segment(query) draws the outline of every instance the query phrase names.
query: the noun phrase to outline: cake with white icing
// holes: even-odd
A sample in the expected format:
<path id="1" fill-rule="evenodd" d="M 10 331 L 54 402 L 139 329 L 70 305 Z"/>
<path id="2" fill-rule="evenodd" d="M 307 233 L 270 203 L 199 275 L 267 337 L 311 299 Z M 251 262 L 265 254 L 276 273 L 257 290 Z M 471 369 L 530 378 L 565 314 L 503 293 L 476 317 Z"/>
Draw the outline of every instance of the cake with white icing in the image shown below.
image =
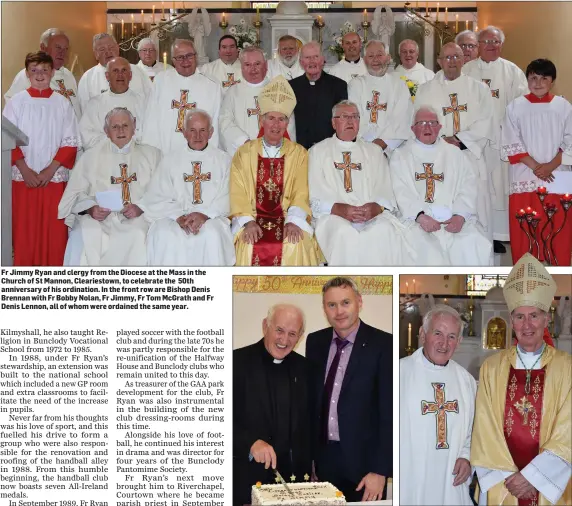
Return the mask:
<path id="1" fill-rule="evenodd" d="M 261 485 L 257 484 L 252 487 L 252 493 L 251 497 L 252 505 L 261 506 L 288 505 L 299 505 L 303 506 L 308 505 L 340 505 L 347 504 L 344 495 L 334 486 L 328 482 L 318 482 L 314 483 L 292 483 L 287 485 L 292 494 L 281 484 L 273 485 Z"/>

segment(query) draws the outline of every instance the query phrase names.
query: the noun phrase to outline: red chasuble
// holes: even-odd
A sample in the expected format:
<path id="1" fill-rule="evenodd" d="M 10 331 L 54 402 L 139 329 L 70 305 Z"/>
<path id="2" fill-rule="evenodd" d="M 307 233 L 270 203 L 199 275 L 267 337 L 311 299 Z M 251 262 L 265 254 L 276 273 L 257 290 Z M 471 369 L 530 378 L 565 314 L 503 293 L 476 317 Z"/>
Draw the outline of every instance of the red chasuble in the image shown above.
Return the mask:
<path id="1" fill-rule="evenodd" d="M 283 194 L 284 176 L 284 158 L 263 158 L 258 154 L 258 162 L 256 192 L 256 223 L 262 228 L 263 236 L 253 245 L 252 266 L 280 266 L 282 259 L 282 248 L 284 233 L 284 217 L 281 202 Z"/>
<path id="2" fill-rule="evenodd" d="M 508 448 L 515 464 L 520 471 L 530 463 L 539 453 L 539 443 L 545 376 L 545 369 L 533 370 L 531 376 L 529 395 L 525 394 L 526 373 L 525 369 L 517 370 L 511 366 L 509 374 L 506 397 L 504 423 L 504 433 Z M 536 506 L 538 502 L 538 492 L 534 499 L 518 499 L 518 506 Z"/>

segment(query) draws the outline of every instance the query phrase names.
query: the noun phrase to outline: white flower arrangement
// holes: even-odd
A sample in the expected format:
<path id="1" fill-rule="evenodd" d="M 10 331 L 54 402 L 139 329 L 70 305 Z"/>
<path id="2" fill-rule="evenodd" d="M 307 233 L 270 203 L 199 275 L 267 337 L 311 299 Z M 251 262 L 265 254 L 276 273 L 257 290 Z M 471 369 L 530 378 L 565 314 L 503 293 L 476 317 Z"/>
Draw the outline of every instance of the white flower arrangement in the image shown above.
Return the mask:
<path id="1" fill-rule="evenodd" d="M 256 44 L 257 40 L 257 33 L 254 27 L 248 26 L 246 21 L 243 17 L 237 25 L 231 25 L 229 28 L 229 34 L 234 36 L 237 40 L 238 46 L 241 49 Z"/>

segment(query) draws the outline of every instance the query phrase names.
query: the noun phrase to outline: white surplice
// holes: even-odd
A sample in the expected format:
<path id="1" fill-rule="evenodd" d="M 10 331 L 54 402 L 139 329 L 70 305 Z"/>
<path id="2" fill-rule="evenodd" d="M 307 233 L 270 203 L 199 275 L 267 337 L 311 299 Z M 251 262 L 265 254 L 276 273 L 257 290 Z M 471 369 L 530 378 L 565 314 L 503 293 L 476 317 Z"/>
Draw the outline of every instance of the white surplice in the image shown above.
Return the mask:
<path id="1" fill-rule="evenodd" d="M 356 62 L 349 62 L 344 58 L 333 66 L 329 71 L 330 74 L 342 79 L 348 83 L 354 78 L 368 74 L 367 68 L 364 63 L 363 58 L 360 57 Z"/>
<path id="2" fill-rule="evenodd" d="M 387 145 L 386 151 L 388 155 L 404 141 L 412 136 L 411 127 L 411 121 L 413 114 L 413 107 L 407 85 L 395 74 L 387 73 L 383 76 L 377 77 L 368 74 L 354 79 L 348 84 L 348 99 L 358 105 L 360 114 L 360 122 L 359 135 L 363 140 L 370 142 L 378 138 L 383 140 Z"/>
<path id="3" fill-rule="evenodd" d="M 256 139 L 260 130 L 259 123 L 259 116 L 260 112 L 257 98 L 263 87 L 269 82 L 268 78 L 257 84 L 251 84 L 243 78 L 242 82 L 227 92 L 221 105 L 219 125 L 221 147 L 232 157 L 237 149 L 247 141 Z M 295 143 L 295 119 L 292 113 L 287 130 L 291 140 Z"/>
<path id="4" fill-rule="evenodd" d="M 62 66 L 59 70 L 55 70 L 54 76 L 50 82 L 50 87 L 55 91 L 69 100 L 79 121 L 81 115 L 81 111 L 76 80 L 72 73 L 66 68 Z M 16 76 L 11 86 L 4 96 L 6 102 L 19 92 L 28 89 L 31 85 L 24 68 Z"/>
<path id="5" fill-rule="evenodd" d="M 244 81 L 241 71 L 241 61 L 237 58 L 233 64 L 226 64 L 220 58 L 199 67 L 199 72 L 215 81 L 220 85 L 223 96 L 237 84 Z"/>
<path id="6" fill-rule="evenodd" d="M 475 172 L 459 149 L 438 138 L 434 145 L 426 145 L 412 138 L 394 152 L 390 163 L 393 188 L 400 211 L 407 227 L 406 237 L 410 246 L 416 253 L 416 265 L 450 265 L 459 266 L 492 265 L 492 241 L 486 237 L 476 217 L 477 185 Z M 425 232 L 415 220 L 421 211 L 440 222 L 446 221 L 454 215 L 464 216 L 465 221 L 460 232 L 456 233 L 446 232 L 444 224 L 438 232 Z"/>
<path id="7" fill-rule="evenodd" d="M 98 204 L 97 192 L 117 191 L 121 196 L 124 185 L 120 182 L 112 183 L 112 178 L 122 178 L 124 174 L 133 181 L 128 183 L 130 202 L 137 205 L 143 196 L 153 173 L 160 161 L 160 152 L 151 146 L 139 145 L 132 141 L 121 150 L 108 139 L 85 153 L 76 164 L 59 206 L 58 218 L 64 220 L 71 229 L 63 265 L 116 266 L 143 265 L 147 263 L 145 242 L 148 229 L 148 225 L 143 216 L 132 219 L 128 219 L 119 212 L 112 212 L 101 222 L 94 219 L 88 214 L 83 212 Z"/>
<path id="8" fill-rule="evenodd" d="M 340 141 L 335 135 L 315 145 L 309 151 L 309 187 L 312 212 L 315 219 L 315 229 L 316 237 L 329 265 L 349 265 L 367 266 L 406 265 L 411 263 L 410 252 L 405 250 L 403 238 L 404 227 L 394 215 L 396 208 L 387 161 L 381 149 L 376 145 L 359 139 L 354 142 Z M 354 206 L 361 206 L 367 203 L 376 203 L 384 208 L 382 213 L 366 223 L 352 223 L 336 215 L 331 214 L 332 206 L 337 203 L 348 204 Z M 342 165 L 349 167 L 349 174 L 343 169 Z"/>
<path id="9" fill-rule="evenodd" d="M 565 490 L 572 473 L 572 465 L 548 450 L 544 451 L 538 455 L 525 467 L 520 471 L 524 478 L 536 488 L 540 493 L 554 504 L 559 500 Z M 500 470 L 476 466 L 475 470 L 477 474 L 480 489 L 479 506 L 487 506 L 487 491 L 498 483 L 505 480 L 514 473 Z M 537 360 L 542 348 L 534 352 L 527 352 L 518 346 L 521 359 L 517 355 L 515 369 L 529 369 L 536 370 L 541 369 L 541 363 Z"/>
<path id="10" fill-rule="evenodd" d="M 501 155 L 506 161 L 511 157 L 527 153 L 539 163 L 547 163 L 551 161 L 561 148 L 563 155 L 562 163 L 553 173 L 555 179 L 554 183 L 548 183 L 536 177 L 531 169 L 523 163 L 518 162 L 510 165 L 510 194 L 533 192 L 540 186 L 549 187 L 550 193 L 568 194 L 572 193 L 572 135 L 572 106 L 568 100 L 559 96 L 553 96 L 552 101 L 539 103 L 533 98 L 528 95 L 517 98 L 507 106 L 505 119 L 502 126 L 502 140 Z"/>
<path id="11" fill-rule="evenodd" d="M 435 73 L 420 63 L 418 61 L 411 69 L 407 69 L 401 64 L 397 66 L 393 72 L 400 77 L 404 77 L 410 80 L 415 84 L 420 85 L 432 80 L 435 75 Z"/>
<path id="12" fill-rule="evenodd" d="M 105 75 L 107 68 L 99 64 L 84 73 L 79 82 L 78 91 L 81 108 L 83 113 L 90 99 L 99 95 L 105 91 L 109 90 L 109 84 Z M 130 64 L 132 74 L 132 78 L 129 84 L 129 88 L 140 95 L 144 96 L 147 101 L 152 90 L 152 84 L 146 73 L 134 64 Z"/>
<path id="13" fill-rule="evenodd" d="M 493 239 L 492 204 L 493 182 L 492 171 L 493 167 L 486 165 L 484 152 L 487 146 L 495 137 L 496 133 L 493 122 L 493 100 L 489 89 L 485 84 L 466 75 L 462 74 L 455 80 L 447 80 L 443 73 L 436 75 L 434 79 L 420 86 L 416 94 L 415 105 L 416 110 L 423 106 L 433 106 L 438 112 L 442 128 L 439 134 L 449 137 L 455 135 L 467 148 L 462 151 L 468 163 L 474 168 L 478 183 L 477 202 L 477 213 L 479 221 L 489 238 Z"/>
<path id="14" fill-rule="evenodd" d="M 169 69 L 173 68 L 171 65 L 156 61 L 153 66 L 148 66 L 144 64 L 142 60 L 141 60 L 135 65 L 139 68 L 147 75 L 153 83 L 155 76 L 159 73 Z"/>
<path id="15" fill-rule="evenodd" d="M 494 107 L 494 117 L 495 138 L 485 149 L 485 161 L 491 172 L 493 180 L 493 206 L 494 212 L 493 225 L 494 239 L 508 241 L 509 237 L 508 226 L 508 204 L 509 186 L 508 163 L 501 160 L 500 150 L 501 146 L 501 125 L 504 118 L 507 105 L 516 98 L 527 93 L 528 87 L 526 78 L 522 70 L 513 63 L 500 57 L 491 63 L 484 62 L 480 57 L 463 65 L 463 73 L 485 83 L 490 89 Z"/>
<path id="16" fill-rule="evenodd" d="M 226 153 L 210 144 L 202 151 L 193 150 L 188 147 L 167 156 L 163 159 L 149 186 L 140 206 L 145 211 L 144 216 L 146 220 L 152 223 L 147 239 L 148 265 L 215 266 L 230 266 L 235 264 L 235 253 L 228 215 L 230 210 L 229 181 L 231 157 Z M 187 234 L 177 223 L 177 218 L 195 212 L 205 214 L 209 218 L 202 226 L 198 234 Z"/>
<path id="17" fill-rule="evenodd" d="M 301 66 L 298 59 L 289 67 L 282 62 L 279 57 L 277 57 L 268 61 L 268 71 L 267 76 L 269 80 L 281 75 L 288 80 L 291 80 L 304 74 L 304 71 Z"/>
<path id="18" fill-rule="evenodd" d="M 409 357 L 401 359 L 399 367 L 400 379 L 400 503 L 404 505 L 449 506 L 472 506 L 472 502 L 469 493 L 469 486 L 472 476 L 466 482 L 453 487 L 455 477 L 452 473 L 457 459 L 462 458 L 469 460 L 477 383 L 469 372 L 451 359 L 445 366 L 435 365 L 426 359 L 421 347 Z M 445 418 L 445 432 L 439 437 L 438 424 L 439 417 Z M 441 397 L 445 411 L 438 411 Z"/>
<path id="19" fill-rule="evenodd" d="M 209 144 L 219 147 L 219 130 L 218 125 L 221 102 L 221 91 L 216 82 L 202 74 L 197 72 L 188 77 L 181 76 L 174 68 L 156 75 L 143 124 L 142 142 L 156 147 L 166 155 L 174 150 L 183 150 L 187 146 L 187 142 L 183 135 L 184 119 L 184 110 L 201 109 L 207 111 L 211 117 L 214 132 Z"/>
<path id="20" fill-rule="evenodd" d="M 105 118 L 108 112 L 115 108 L 120 107 L 128 109 L 135 118 L 136 122 L 136 130 L 135 137 L 138 142 L 141 137 L 141 131 L 146 103 L 144 96 L 139 95 L 129 88 L 125 93 L 119 94 L 113 93 L 110 89 L 100 95 L 93 98 L 88 102 L 79 125 L 82 137 L 82 141 L 84 150 L 92 148 L 107 137 L 104 131 Z"/>

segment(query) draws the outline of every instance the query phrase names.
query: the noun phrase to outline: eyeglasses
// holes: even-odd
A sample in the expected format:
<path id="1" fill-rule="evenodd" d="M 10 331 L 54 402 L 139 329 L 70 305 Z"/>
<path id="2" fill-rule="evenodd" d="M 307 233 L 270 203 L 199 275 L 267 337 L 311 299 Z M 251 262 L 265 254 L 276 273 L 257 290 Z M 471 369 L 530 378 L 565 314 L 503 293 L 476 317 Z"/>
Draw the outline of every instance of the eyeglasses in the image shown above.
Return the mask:
<path id="1" fill-rule="evenodd" d="M 502 44 L 503 43 L 499 40 L 488 39 L 481 41 L 478 42 L 487 45 L 492 45 L 497 46 Z"/>
<path id="2" fill-rule="evenodd" d="M 432 127 L 436 127 L 440 124 L 439 121 L 433 120 L 429 121 L 419 121 L 414 124 L 414 126 L 418 126 L 423 127 L 428 126 Z"/>
<path id="3" fill-rule="evenodd" d="M 178 56 L 174 56 L 173 55 L 172 60 L 179 62 L 182 62 L 186 60 L 191 60 L 195 58 L 196 54 L 197 53 L 189 53 L 184 55 Z"/>
<path id="4" fill-rule="evenodd" d="M 336 116 L 334 116 L 332 117 L 336 119 L 340 119 L 343 121 L 354 120 L 358 120 L 360 119 L 360 115 L 358 114 L 352 114 L 350 115 L 344 114 Z"/>
<path id="5" fill-rule="evenodd" d="M 463 56 L 455 55 L 447 55 L 449 56 L 445 56 L 442 58 L 449 62 L 454 61 L 463 60 L 464 58 Z"/>
<path id="6" fill-rule="evenodd" d="M 477 46 L 476 44 L 460 44 L 461 49 L 468 49 L 473 50 L 478 47 Z"/>

